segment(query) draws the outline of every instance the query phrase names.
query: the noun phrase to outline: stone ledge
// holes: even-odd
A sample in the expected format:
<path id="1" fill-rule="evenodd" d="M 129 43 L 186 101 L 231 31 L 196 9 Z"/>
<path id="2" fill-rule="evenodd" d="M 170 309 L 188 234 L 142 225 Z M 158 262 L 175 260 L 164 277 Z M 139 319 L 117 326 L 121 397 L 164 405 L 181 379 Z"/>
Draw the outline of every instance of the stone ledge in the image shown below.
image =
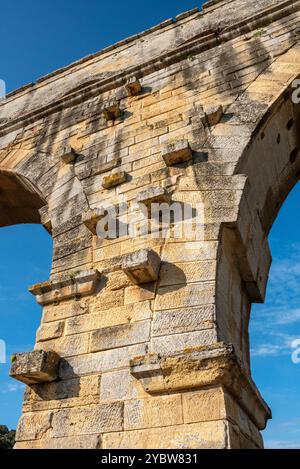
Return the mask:
<path id="1" fill-rule="evenodd" d="M 222 117 L 224 112 L 223 110 L 223 106 L 221 105 L 215 104 L 217 105 L 212 105 L 204 107 L 203 112 L 204 110 L 204 114 L 201 116 L 201 120 L 204 126 L 205 127 L 209 127 L 217 125 L 220 121 Z"/>
<path id="2" fill-rule="evenodd" d="M 157 60 L 153 60 L 146 62 L 142 65 L 136 66 L 121 72 L 98 83 L 92 86 L 77 87 L 75 93 L 62 97 L 49 105 L 30 112 L 21 117 L 9 119 L 7 123 L 0 127 L 0 136 L 5 135 L 26 125 L 34 120 L 37 120 L 54 113 L 63 108 L 68 108 L 77 103 L 78 97 L 78 93 L 82 93 L 82 99 L 86 99 L 85 94 L 90 97 L 92 95 L 99 96 L 99 93 L 110 90 L 123 85 L 129 74 L 137 74 L 143 77 L 153 70 L 154 62 L 157 70 L 185 59 L 187 55 L 200 53 L 226 42 L 255 28 L 262 28 L 283 17 L 299 11 L 300 7 L 300 3 L 298 0 L 292 3 L 288 0 L 281 2 L 277 5 L 261 10 L 256 14 L 229 25 L 225 28 L 216 37 L 216 31 L 212 34 L 207 34 L 207 36 L 199 35 L 173 50 L 161 55 Z M 83 63 L 93 57 L 97 57 L 109 50 L 113 50 L 132 41 L 133 38 L 129 38 L 92 56 L 80 60 L 78 64 Z M 45 81 L 52 77 L 72 68 L 73 64 L 48 75 L 37 82 Z M 152 28 L 147 31 L 147 35 L 154 30 L 161 29 L 164 25 L 171 25 L 173 21 L 171 20 L 163 23 L 159 28 Z M 19 89 L 7 96 L 18 95 Z M 134 39 L 140 38 L 143 33 L 134 36 Z M 34 86 L 29 85 L 30 89 L 34 88 Z M 206 32 L 211 33 L 211 28 Z"/>
<path id="3" fill-rule="evenodd" d="M 125 86 L 129 96 L 135 96 L 139 94 L 142 90 L 142 87 L 140 82 L 138 78 L 134 77 L 131 77 L 127 82 Z"/>
<path id="4" fill-rule="evenodd" d="M 171 166 L 192 160 L 192 151 L 189 144 L 188 140 L 184 139 L 173 143 L 170 143 L 162 147 L 162 156 L 167 166 Z"/>
<path id="5" fill-rule="evenodd" d="M 117 119 L 117 118 L 121 116 L 122 112 L 119 105 L 118 101 L 115 99 L 113 99 L 104 104 L 103 110 L 104 116 L 107 121 L 113 121 Z"/>
<path id="6" fill-rule="evenodd" d="M 98 270 L 92 270 L 90 271 L 84 271 L 77 273 L 73 276 L 61 276 L 54 280 L 36 284 L 29 288 L 29 292 L 36 296 L 36 299 L 39 304 L 44 305 L 54 303 L 73 298 L 90 295 L 94 292 L 96 285 L 100 279 L 101 275 Z"/>
<path id="7" fill-rule="evenodd" d="M 59 158 L 65 163 L 67 164 L 74 163 L 77 155 L 76 151 L 70 146 L 68 144 L 66 147 L 62 148 L 59 154 Z"/>
<path id="8" fill-rule="evenodd" d="M 125 172 L 123 171 L 118 171 L 114 173 L 113 173 L 110 175 L 103 178 L 103 180 L 102 184 L 103 188 L 108 190 L 109 189 L 117 186 L 126 182 L 127 177 Z"/>
<path id="9" fill-rule="evenodd" d="M 60 357 L 54 352 L 46 352 L 41 350 L 27 353 L 19 353 L 14 355 L 10 373 L 11 377 L 28 385 L 44 383 L 55 381 L 58 377 L 58 370 Z"/>
<path id="10" fill-rule="evenodd" d="M 131 372 L 133 376 L 139 380 L 147 393 L 154 394 L 173 393 L 183 391 L 206 388 L 217 385 L 221 385 L 231 394 L 235 396 L 241 406 L 261 431 L 265 428 L 267 420 L 271 418 L 271 411 L 261 396 L 253 381 L 241 367 L 237 359 L 232 346 L 220 342 L 215 345 L 189 349 L 184 352 L 164 357 L 154 354 L 137 357 L 130 361 Z"/>
<path id="11" fill-rule="evenodd" d="M 151 216 L 151 205 L 154 204 L 170 203 L 171 201 L 171 196 L 165 188 L 161 187 L 152 187 L 148 189 L 143 191 L 138 194 L 136 199 L 137 203 L 143 205 L 147 208 L 148 212 L 148 216 Z"/>
<path id="12" fill-rule="evenodd" d="M 84 213 L 82 217 L 82 221 L 83 223 L 89 230 L 93 235 L 97 235 L 97 225 L 100 220 L 104 218 L 106 211 L 104 208 L 100 208 L 96 209 L 91 209 Z"/>
<path id="13" fill-rule="evenodd" d="M 150 283 L 157 280 L 158 278 L 161 261 L 160 256 L 154 251 L 150 249 L 142 249 L 142 250 L 135 252 L 125 256 L 122 261 L 122 269 L 132 282 L 134 284 L 141 284 Z"/>

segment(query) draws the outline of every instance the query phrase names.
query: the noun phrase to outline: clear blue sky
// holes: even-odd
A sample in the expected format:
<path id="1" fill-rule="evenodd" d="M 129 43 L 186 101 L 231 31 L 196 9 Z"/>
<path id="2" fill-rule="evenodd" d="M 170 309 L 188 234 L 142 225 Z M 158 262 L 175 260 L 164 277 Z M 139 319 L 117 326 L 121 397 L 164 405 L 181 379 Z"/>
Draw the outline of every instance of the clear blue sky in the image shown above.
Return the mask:
<path id="1" fill-rule="evenodd" d="M 202 4 L 196 1 L 154 0 L 150 2 L 116 0 L 112 2 L 103 2 L 99 0 L 56 0 L 41 2 L 37 0 L 12 0 L 1 4 L 0 55 L 0 78 L 5 80 L 9 91 L 33 81 L 49 72 L 68 64 L 132 34 L 139 32 L 181 12 Z M 267 447 L 300 447 L 300 406 L 297 398 L 300 386 L 300 366 L 291 362 L 291 340 L 300 337 L 300 300 L 298 295 L 300 279 L 300 217 L 296 215 L 299 211 L 300 189 L 299 184 L 290 195 L 271 233 L 270 240 L 274 260 L 269 284 L 267 304 L 253 307 L 251 325 L 252 368 L 255 380 L 266 400 L 272 408 L 274 417 L 264 435 Z M 35 333 L 39 323 L 41 312 L 34 299 L 27 291 L 28 285 L 48 279 L 51 259 L 51 237 L 39 226 L 28 226 L 23 225 L 0 229 L 0 338 L 7 342 L 7 356 L 16 351 L 32 350 Z M 8 378 L 9 365 L 0 365 L 0 423 L 15 427 L 20 412 L 22 397 L 22 386 Z"/>

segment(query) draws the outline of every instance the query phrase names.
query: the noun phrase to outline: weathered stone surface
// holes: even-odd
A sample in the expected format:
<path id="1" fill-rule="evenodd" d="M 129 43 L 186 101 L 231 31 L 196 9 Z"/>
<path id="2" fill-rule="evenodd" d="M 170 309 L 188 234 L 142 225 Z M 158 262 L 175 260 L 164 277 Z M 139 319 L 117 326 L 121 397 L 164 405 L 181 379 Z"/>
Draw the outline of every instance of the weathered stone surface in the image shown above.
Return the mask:
<path id="1" fill-rule="evenodd" d="M 170 166 L 182 163 L 191 160 L 192 156 L 192 151 L 189 144 L 188 140 L 180 140 L 180 141 L 166 145 L 162 149 L 162 156 L 167 166 Z"/>
<path id="2" fill-rule="evenodd" d="M 132 431 L 126 431 L 122 433 L 115 433 L 105 434 L 103 438 L 103 449 L 124 449 L 131 448 L 142 449 L 146 448 L 157 449 L 206 449 L 210 448 L 219 449 L 226 449 L 227 440 L 227 423 L 222 421 L 209 422 L 187 425 L 180 425 L 165 427 Z"/>
<path id="3" fill-rule="evenodd" d="M 27 353 L 20 353 L 13 355 L 13 361 L 10 372 L 10 376 L 28 385 L 39 383 L 51 382 L 57 379 L 58 375 L 58 367 L 60 358 L 57 353 L 49 351 L 48 353 L 41 350 L 36 351 Z"/>
<path id="4" fill-rule="evenodd" d="M 84 224 L 89 230 L 93 235 L 96 235 L 96 231 L 98 222 L 102 219 L 104 218 L 106 212 L 104 208 L 99 208 L 101 209 L 97 209 L 89 210 L 82 215 L 82 220 Z"/>
<path id="5" fill-rule="evenodd" d="M 156 398 L 137 400 L 131 400 L 125 403 L 124 420 L 124 426 L 125 430 L 131 430 L 166 426 L 178 425 L 183 423 L 182 414 L 182 410 L 181 395 L 175 395 L 173 396 L 165 396 Z"/>
<path id="6" fill-rule="evenodd" d="M 48 436 L 51 428 L 53 416 L 53 413 L 48 411 L 49 412 L 41 412 L 29 413 L 23 414 L 19 421 L 16 433 L 16 440 L 21 442 L 31 440 L 39 440 L 43 438 Z"/>
<path id="7" fill-rule="evenodd" d="M 59 155 L 60 159 L 65 163 L 69 164 L 74 162 L 76 158 L 76 153 L 74 149 L 70 146 L 65 146 L 67 147 L 62 148 Z"/>
<path id="8" fill-rule="evenodd" d="M 114 100 L 109 101 L 106 103 L 105 103 L 103 111 L 105 118 L 108 121 L 113 121 L 119 117 L 120 117 L 121 113 L 121 110 L 118 102 L 117 101 L 113 99 Z"/>
<path id="9" fill-rule="evenodd" d="M 93 331 L 91 334 L 90 351 L 95 352 L 103 350 L 112 349 L 145 342 L 149 341 L 150 333 L 150 321 L 143 321 L 141 322 L 101 329 L 97 331 Z"/>
<path id="10" fill-rule="evenodd" d="M 76 409 L 67 409 L 53 413 L 52 428 L 51 437 L 58 438 L 75 435 L 96 434 L 100 434 L 105 432 L 118 431 L 122 430 L 123 424 L 123 403 L 118 402 L 107 404 Z"/>
<path id="11" fill-rule="evenodd" d="M 105 176 L 103 179 L 102 185 L 104 189 L 109 189 L 119 185 L 125 182 L 126 182 L 126 173 L 123 171 L 117 171 L 119 172 L 115 172 L 108 176 Z"/>
<path id="12" fill-rule="evenodd" d="M 102 374 L 101 378 L 101 382 L 100 397 L 101 401 L 120 401 L 132 399 L 137 398 L 143 395 L 147 396 L 138 380 L 135 380 L 131 374 L 129 368 L 126 369 Z"/>
<path id="13" fill-rule="evenodd" d="M 222 105 L 221 105 L 215 104 L 217 105 L 212 105 L 204 107 L 204 116 L 202 117 L 202 121 L 205 126 L 213 126 L 219 123 L 222 117 L 223 113 L 223 109 Z"/>
<path id="14" fill-rule="evenodd" d="M 38 440 L 34 440 L 23 442 L 17 442 L 13 449 L 62 449 L 62 450 L 69 449 L 101 449 L 102 445 L 101 437 L 97 435 L 89 435 L 87 436 L 80 436 L 57 438 L 48 438 L 50 439 L 43 438 L 42 441 Z"/>
<path id="15" fill-rule="evenodd" d="M 129 79 L 126 84 L 126 89 L 129 95 L 129 96 L 133 96 L 137 95 L 141 92 L 142 88 L 140 81 L 135 77 L 133 77 Z"/>
<path id="16" fill-rule="evenodd" d="M 42 305 L 47 305 L 53 303 L 58 302 L 72 298 L 78 298 L 89 295 L 93 293 L 101 276 L 100 272 L 97 270 L 91 270 L 93 271 L 70 272 L 70 274 L 59 276 L 48 282 L 41 284 L 36 284 L 29 288 L 29 292 L 36 296 L 37 302 Z"/>
<path id="17" fill-rule="evenodd" d="M 249 2 L 245 0 L 219 1 L 212 0 L 203 6 L 203 11 L 191 10 L 41 79 L 37 83 L 8 95 L 0 104 L 0 226 L 24 223 L 42 223 L 53 238 L 53 259 L 50 280 L 31 289 L 44 309 L 35 348 L 60 354 L 59 381 L 33 385 L 26 392 L 18 442 L 19 447 L 98 447 L 103 439 L 105 447 L 184 448 L 259 448 L 263 446 L 260 432 L 271 415 L 252 382 L 249 358 L 248 324 L 252 302 L 264 301 L 271 259 L 267 238 L 278 211 L 300 174 L 299 133 L 300 108 L 295 102 L 294 80 L 299 78 L 300 51 L 298 43 L 299 2 L 268 0 Z M 123 258 L 142 250 L 154 250 L 161 259 L 160 270 L 147 259 L 145 264 L 130 262 L 130 279 L 122 269 Z M 173 215 L 167 223 L 162 215 L 170 212 L 172 203 L 190 209 L 186 232 L 176 237 L 178 225 Z M 95 236 L 97 224 L 105 215 L 113 207 L 117 235 Z M 124 429 L 122 417 L 105 417 L 104 404 L 114 405 L 119 402 L 135 409 L 125 415 L 130 430 Z M 170 415 L 165 414 L 164 402 L 172 402 Z M 129 362 L 139 356 L 128 375 Z M 225 350 L 235 350 L 234 358 L 226 355 Z M 200 224 L 196 214 L 200 206 L 202 217 Z M 130 285 L 140 279 L 149 283 Z M 54 414 L 56 435 L 52 435 Z"/>
<path id="18" fill-rule="evenodd" d="M 159 255 L 154 251 L 150 249 L 144 249 L 125 256 L 122 261 L 122 268 L 124 272 L 130 279 L 134 284 L 143 284 L 152 282 L 158 279 L 159 270 L 161 261 Z"/>
<path id="19" fill-rule="evenodd" d="M 165 188 L 159 187 L 153 187 L 139 193 L 137 197 L 137 203 L 142 204 L 150 210 L 151 210 L 151 204 L 169 203 L 170 201 L 170 196 Z"/>
<path id="20" fill-rule="evenodd" d="M 36 340 L 39 342 L 57 338 L 61 337 L 63 333 L 64 327 L 64 322 L 62 321 L 57 321 L 59 322 L 55 322 L 48 324 L 42 324 L 39 328 L 37 332 Z"/>

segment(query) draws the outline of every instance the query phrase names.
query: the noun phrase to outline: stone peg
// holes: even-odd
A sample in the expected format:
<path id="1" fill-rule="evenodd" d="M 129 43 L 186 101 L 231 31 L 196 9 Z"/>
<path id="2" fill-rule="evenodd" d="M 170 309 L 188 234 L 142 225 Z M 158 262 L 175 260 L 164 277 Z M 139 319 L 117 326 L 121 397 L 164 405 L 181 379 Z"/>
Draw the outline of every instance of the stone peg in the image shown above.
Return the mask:
<path id="1" fill-rule="evenodd" d="M 84 213 L 82 217 L 82 221 L 83 223 L 89 230 L 93 235 L 97 235 L 97 225 L 100 220 L 104 218 L 106 211 L 104 208 L 99 208 L 95 209 L 91 209 Z"/>
<path id="2" fill-rule="evenodd" d="M 157 280 L 158 278 L 161 261 L 160 256 L 154 251 L 150 249 L 142 249 L 142 250 L 135 252 L 125 256 L 122 261 L 122 269 L 124 272 L 132 282 L 134 285 L 149 283 Z"/>
<path id="3" fill-rule="evenodd" d="M 10 375 L 11 377 L 28 385 L 46 383 L 54 381 L 58 378 L 58 368 L 60 357 L 54 352 L 46 352 L 42 350 L 15 354 L 12 359 L 12 365 L 10 371 Z"/>
<path id="4" fill-rule="evenodd" d="M 67 164 L 74 163 L 77 155 L 76 151 L 69 145 L 63 147 L 60 153 L 60 158 L 63 162 Z"/>
<path id="5" fill-rule="evenodd" d="M 178 164 L 192 160 L 192 151 L 189 144 L 188 140 L 184 139 L 173 143 L 170 143 L 162 147 L 162 156 L 167 166 L 171 166 L 177 164 Z"/>
<path id="6" fill-rule="evenodd" d="M 142 88 L 140 81 L 135 77 L 133 77 L 129 79 L 126 84 L 125 87 L 127 91 L 129 96 L 135 96 L 139 94 L 141 92 Z"/>
<path id="7" fill-rule="evenodd" d="M 103 111 L 105 118 L 108 121 L 113 121 L 120 117 L 122 113 L 118 102 L 116 99 L 112 99 L 114 100 L 109 101 L 106 103 L 105 103 Z"/>
<path id="8" fill-rule="evenodd" d="M 201 117 L 202 122 L 205 127 L 213 126 L 217 125 L 220 121 L 223 115 L 223 109 L 222 105 L 214 104 L 213 105 L 205 106 L 203 109 L 204 113 Z"/>
<path id="9" fill-rule="evenodd" d="M 153 187 L 139 193 L 136 200 L 140 204 L 145 205 L 148 210 L 148 215 L 151 216 L 152 209 L 152 204 L 155 204 L 170 203 L 171 199 L 170 195 L 165 188 L 159 187 Z"/>
<path id="10" fill-rule="evenodd" d="M 52 224 L 49 213 L 48 206 L 49 205 L 45 205 L 45 206 L 39 209 L 40 219 L 41 219 L 41 223 L 48 232 L 50 234 L 52 234 Z"/>
<path id="11" fill-rule="evenodd" d="M 117 186 L 121 184 L 126 182 L 126 173 L 123 171 L 117 171 L 107 176 L 103 177 L 102 186 L 105 189 L 109 189 Z"/>

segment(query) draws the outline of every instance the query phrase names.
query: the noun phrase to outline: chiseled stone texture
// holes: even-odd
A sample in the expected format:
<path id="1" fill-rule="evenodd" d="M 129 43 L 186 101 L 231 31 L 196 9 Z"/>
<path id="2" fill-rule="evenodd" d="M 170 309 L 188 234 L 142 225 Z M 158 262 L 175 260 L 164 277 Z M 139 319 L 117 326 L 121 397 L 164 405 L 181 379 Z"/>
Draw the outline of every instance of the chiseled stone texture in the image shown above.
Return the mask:
<path id="1" fill-rule="evenodd" d="M 292 100 L 293 81 L 300 77 L 300 0 L 231 0 L 210 0 L 200 11 L 196 8 L 49 75 L 10 94 L 0 104 L 0 227 L 21 223 L 41 223 L 53 238 L 53 259 L 50 277 L 30 289 L 43 309 L 34 350 L 59 354 L 58 375 L 52 383 L 31 384 L 25 393 L 23 411 L 17 434 L 16 448 L 262 448 L 261 432 L 271 414 L 250 377 L 248 325 L 252 302 L 264 302 L 271 257 L 267 237 L 281 205 L 300 176 L 299 139 L 300 107 Z M 175 233 L 183 224 L 172 218 L 170 226 L 150 209 L 150 202 L 186 204 L 190 209 L 189 229 L 177 238 Z M 103 239 L 96 234 L 108 228 L 110 234 L 116 227 L 118 236 Z M 200 231 L 194 236 L 196 208 L 201 210 Z M 216 350 L 229 350 L 226 364 L 222 354 L 216 358 Z M 154 237 L 145 233 L 149 226 L 154 227 Z M 111 226 L 111 213 L 115 213 L 116 226 Z M 201 360 L 189 358 L 201 355 Z"/>

